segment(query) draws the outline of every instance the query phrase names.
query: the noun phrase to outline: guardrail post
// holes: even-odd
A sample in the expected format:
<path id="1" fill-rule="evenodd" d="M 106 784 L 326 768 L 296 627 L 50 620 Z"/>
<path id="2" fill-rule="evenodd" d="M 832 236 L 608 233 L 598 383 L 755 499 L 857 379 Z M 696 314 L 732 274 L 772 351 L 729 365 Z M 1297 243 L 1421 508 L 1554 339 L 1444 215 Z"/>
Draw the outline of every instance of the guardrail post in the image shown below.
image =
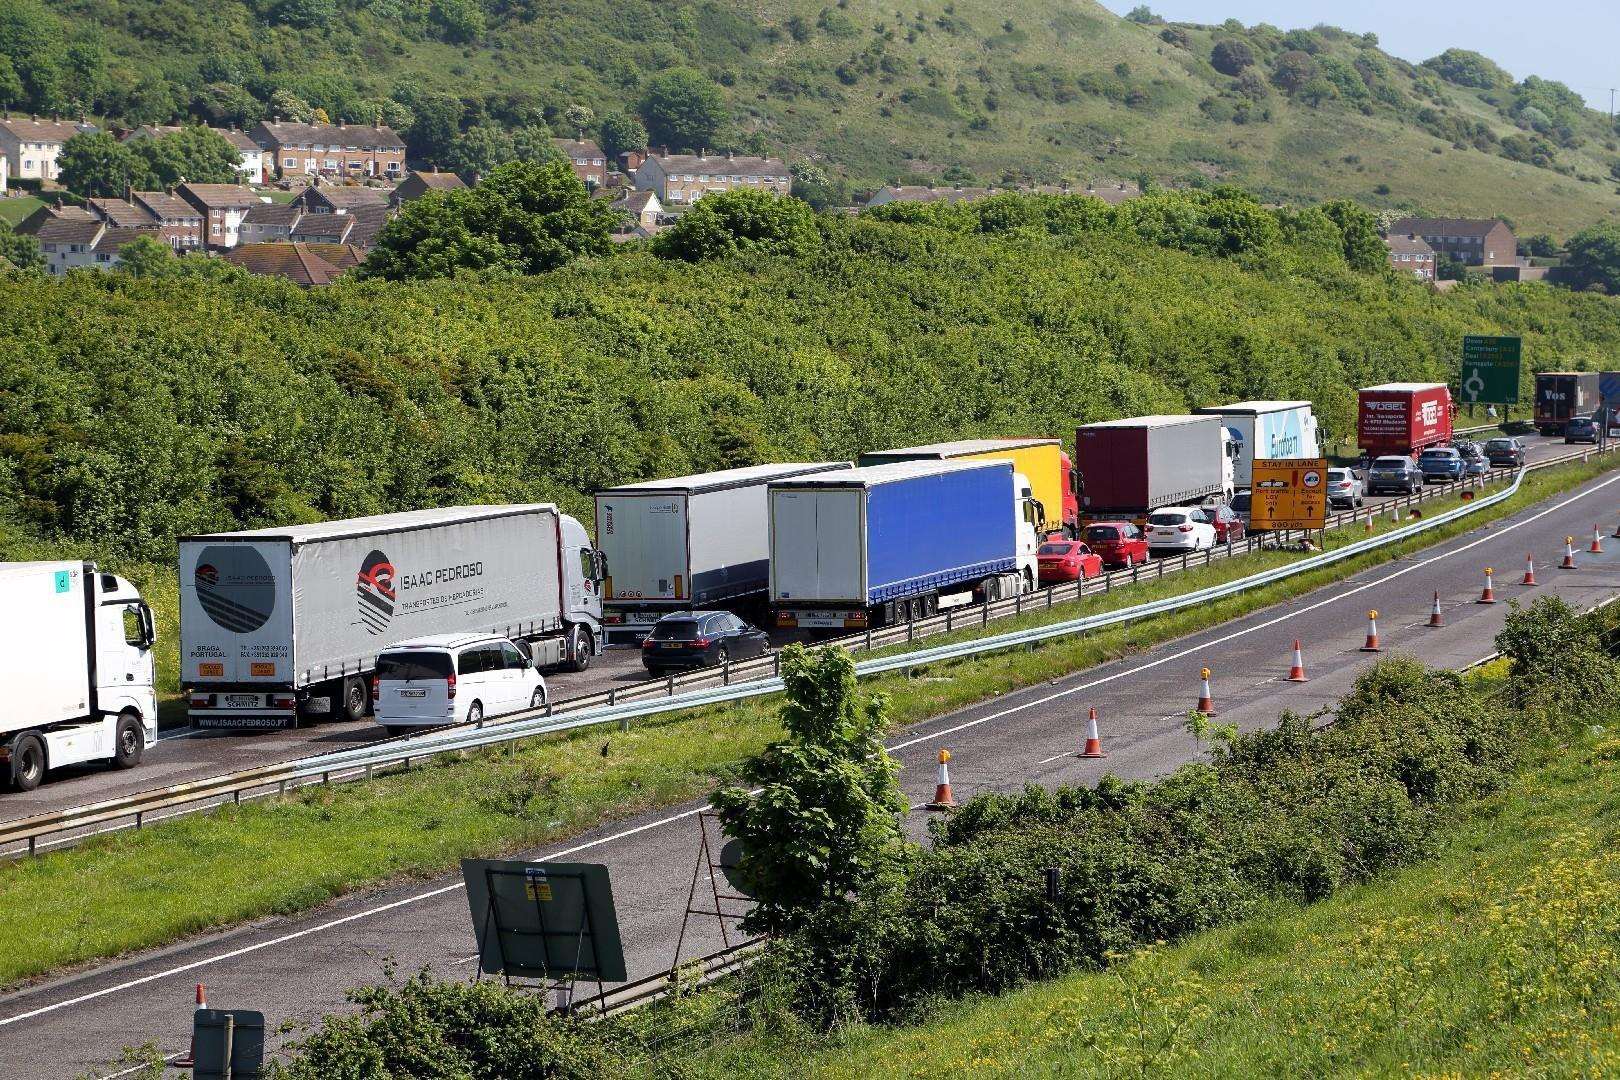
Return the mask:
<path id="1" fill-rule="evenodd" d="M 945 613 L 946 617 L 946 632 L 949 633 L 953 630 L 953 624 L 954 608 L 947 608 Z"/>
<path id="2" fill-rule="evenodd" d="M 278 797 L 284 797 L 286 792 L 286 780 L 281 780 L 278 784 Z"/>
<path id="3" fill-rule="evenodd" d="M 988 621 L 989 608 L 990 604 L 988 598 L 982 606 L 981 604 L 981 625 L 987 625 Z"/>
<path id="4" fill-rule="evenodd" d="M 1233 554 L 1233 545 L 1229 534 L 1226 543 L 1226 554 L 1229 559 Z"/>
<path id="5" fill-rule="evenodd" d="M 1211 564 L 1213 548 L 1205 549 L 1204 554 L 1204 563 L 1206 567 Z"/>
<path id="6" fill-rule="evenodd" d="M 135 813 L 135 828 L 138 830 L 142 828 L 143 824 L 143 812 L 138 809 Z"/>
<path id="7" fill-rule="evenodd" d="M 1023 592 L 1020 584 L 1020 589 L 1015 595 L 1015 615 L 1022 615 L 1022 600 Z"/>
<path id="8" fill-rule="evenodd" d="M 908 644 L 914 642 L 915 638 L 915 621 L 908 619 L 906 626 L 906 639 Z"/>
<path id="9" fill-rule="evenodd" d="M 1181 569 L 1185 572 L 1188 568 L 1188 563 L 1189 553 L 1183 550 L 1181 558 Z"/>
<path id="10" fill-rule="evenodd" d="M 869 619 L 865 632 L 864 649 L 869 652 L 872 647 L 872 630 Z"/>
<path id="11" fill-rule="evenodd" d="M 1082 566 L 1081 576 L 1077 581 L 1076 599 L 1083 599 L 1084 595 L 1085 581 L 1084 570 Z M 1050 610 L 1053 605 L 1053 594 L 1055 590 L 1051 588 L 1046 589 L 1047 609 Z"/>
<path id="12" fill-rule="evenodd" d="M 1157 561 L 1157 577 L 1162 580 L 1164 573 L 1165 560 L 1162 559 Z"/>
<path id="13" fill-rule="evenodd" d="M 723 662 L 722 669 L 722 686 L 730 686 L 730 674 L 731 660 L 730 662 L 729 654 Z"/>
<path id="14" fill-rule="evenodd" d="M 28 839 L 28 853 L 31 857 L 36 854 L 37 837 L 31 836 Z"/>
<path id="15" fill-rule="evenodd" d="M 322 781 L 323 785 L 330 785 L 330 771 L 326 771 L 322 773 Z"/>
<path id="16" fill-rule="evenodd" d="M 673 696 L 675 692 L 674 683 L 674 678 L 673 674 L 666 676 L 666 696 Z"/>

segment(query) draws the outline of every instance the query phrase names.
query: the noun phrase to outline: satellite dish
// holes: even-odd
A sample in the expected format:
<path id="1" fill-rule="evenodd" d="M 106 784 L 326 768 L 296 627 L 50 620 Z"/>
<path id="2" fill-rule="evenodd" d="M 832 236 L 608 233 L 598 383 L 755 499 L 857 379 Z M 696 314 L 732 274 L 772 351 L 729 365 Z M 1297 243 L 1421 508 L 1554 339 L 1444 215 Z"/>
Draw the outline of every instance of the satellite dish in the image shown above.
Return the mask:
<path id="1" fill-rule="evenodd" d="M 738 869 L 744 850 L 742 840 L 733 837 L 727 841 L 721 849 L 718 862 L 722 874 L 729 885 L 738 895 L 753 898 L 752 889 Z"/>

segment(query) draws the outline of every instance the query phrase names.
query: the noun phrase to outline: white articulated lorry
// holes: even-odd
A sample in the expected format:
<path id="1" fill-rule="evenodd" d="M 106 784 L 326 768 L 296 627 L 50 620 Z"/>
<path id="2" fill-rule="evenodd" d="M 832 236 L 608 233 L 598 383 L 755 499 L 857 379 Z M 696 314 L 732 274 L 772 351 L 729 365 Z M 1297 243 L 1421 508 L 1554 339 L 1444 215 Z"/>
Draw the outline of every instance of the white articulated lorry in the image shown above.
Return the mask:
<path id="1" fill-rule="evenodd" d="M 638 641 L 667 613 L 724 607 L 742 614 L 751 605 L 763 611 L 769 582 L 770 541 L 767 508 L 767 485 L 778 480 L 852 469 L 849 462 L 824 463 L 776 463 L 626 485 L 599 492 L 595 497 L 597 541 L 607 561 L 607 579 L 604 585 L 604 618 L 609 636 Z"/>
<path id="2" fill-rule="evenodd" d="M 581 523 L 548 504 L 430 509 L 340 521 L 182 538 L 180 542 L 181 680 L 192 722 L 199 727 L 283 727 L 309 716 L 359 720 L 369 709 L 368 677 L 381 650 L 421 636 L 451 633 L 494 633 L 528 644 L 535 663 L 583 670 L 602 646 L 600 587 L 604 564 Z"/>
<path id="3" fill-rule="evenodd" d="M 37 788 L 47 769 L 104 760 L 119 768 L 133 767 L 156 740 L 157 725 L 152 648 L 156 637 L 151 612 L 132 584 L 87 562 L 0 563 L 0 679 L 8 690 L 0 711 L 0 778 L 17 791 Z"/>

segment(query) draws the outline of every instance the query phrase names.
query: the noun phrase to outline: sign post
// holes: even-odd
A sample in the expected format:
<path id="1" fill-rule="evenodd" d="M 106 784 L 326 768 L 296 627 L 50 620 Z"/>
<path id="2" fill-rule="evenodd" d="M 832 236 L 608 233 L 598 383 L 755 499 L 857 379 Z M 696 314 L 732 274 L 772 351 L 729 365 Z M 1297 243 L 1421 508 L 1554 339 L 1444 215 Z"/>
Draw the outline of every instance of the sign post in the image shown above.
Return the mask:
<path id="1" fill-rule="evenodd" d="M 1463 337 L 1463 351 L 1459 384 L 1459 401 L 1470 404 L 1497 404 L 1508 406 L 1518 404 L 1522 350 L 1522 340 L 1518 337 L 1489 337 L 1472 335 Z"/>
<path id="2" fill-rule="evenodd" d="M 1307 459 L 1256 459 L 1253 464 L 1250 526 L 1254 529 L 1287 529 L 1324 530 L 1327 507 L 1326 480 L 1327 463 L 1325 458 Z"/>

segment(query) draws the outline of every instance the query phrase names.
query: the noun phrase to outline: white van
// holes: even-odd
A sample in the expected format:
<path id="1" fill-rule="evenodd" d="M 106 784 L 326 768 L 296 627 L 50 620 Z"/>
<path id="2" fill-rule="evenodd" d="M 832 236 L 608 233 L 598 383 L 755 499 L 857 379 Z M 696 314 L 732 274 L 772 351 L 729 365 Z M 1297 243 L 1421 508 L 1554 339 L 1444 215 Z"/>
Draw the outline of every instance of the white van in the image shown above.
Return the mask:
<path id="1" fill-rule="evenodd" d="M 485 635 L 436 635 L 394 645 L 379 654 L 372 679 L 373 709 L 377 722 L 392 734 L 416 728 L 478 722 L 486 718 L 543 706 L 547 699 L 546 683 L 528 654 L 507 638 Z"/>

